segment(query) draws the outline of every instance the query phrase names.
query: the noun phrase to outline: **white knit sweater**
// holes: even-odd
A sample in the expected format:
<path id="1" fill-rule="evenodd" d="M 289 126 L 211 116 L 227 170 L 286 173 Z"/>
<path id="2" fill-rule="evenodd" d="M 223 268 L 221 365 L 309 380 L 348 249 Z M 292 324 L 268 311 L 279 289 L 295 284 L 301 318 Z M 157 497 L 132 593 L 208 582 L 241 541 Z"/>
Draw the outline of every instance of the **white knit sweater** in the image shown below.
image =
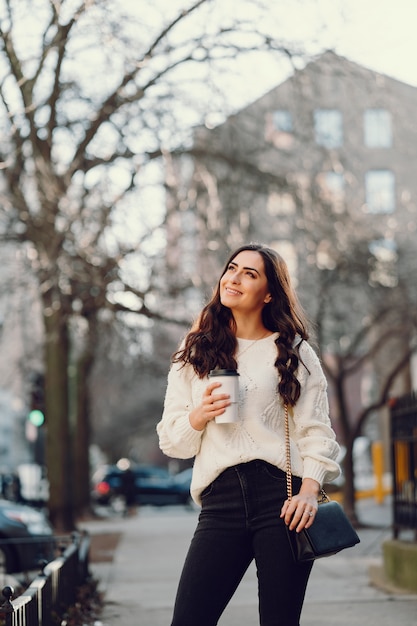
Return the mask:
<path id="1" fill-rule="evenodd" d="M 209 378 L 199 379 L 190 365 L 181 368 L 177 363 L 170 369 L 162 419 L 157 426 L 160 448 L 166 455 L 176 458 L 195 458 L 190 494 L 199 505 L 201 492 L 227 467 L 257 459 L 262 459 L 285 471 L 286 463 L 284 408 L 277 391 L 278 375 L 274 364 L 277 354 L 275 334 L 257 341 L 238 339 L 239 405 L 239 422 L 235 424 L 218 424 L 210 421 L 202 432 L 193 429 L 189 420 L 189 412 L 201 403 L 203 393 Z M 318 357 L 309 344 L 303 340 L 300 347 L 301 359 L 305 366 L 300 363 L 297 376 L 301 384 L 301 395 L 290 416 L 291 454 L 292 471 L 295 476 L 312 478 L 322 484 L 336 478 L 340 472 L 336 459 L 339 449 L 329 418 L 326 381 Z"/>

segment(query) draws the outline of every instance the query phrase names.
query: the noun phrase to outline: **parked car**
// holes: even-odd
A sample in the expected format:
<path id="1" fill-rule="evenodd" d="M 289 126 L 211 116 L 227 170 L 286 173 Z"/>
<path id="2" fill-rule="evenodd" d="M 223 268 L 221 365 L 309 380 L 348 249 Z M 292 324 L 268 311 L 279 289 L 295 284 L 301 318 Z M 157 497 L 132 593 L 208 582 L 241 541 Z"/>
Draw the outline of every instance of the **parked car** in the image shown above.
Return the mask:
<path id="1" fill-rule="evenodd" d="M 191 478 L 191 471 L 187 469 L 177 474 L 171 474 L 166 468 L 150 465 L 132 465 L 129 469 L 133 474 L 134 478 L 132 486 L 134 495 L 133 499 L 135 504 L 161 506 L 178 504 L 187 505 L 191 504 L 190 488 Z M 98 470 L 93 477 L 93 498 L 98 504 L 111 506 L 117 510 L 123 507 L 126 492 L 125 487 L 126 470 L 122 470 L 113 466 L 104 466 Z"/>
<path id="2" fill-rule="evenodd" d="M 54 550 L 55 544 L 53 530 L 46 517 L 42 512 L 28 506 L 0 499 L 0 570 L 8 574 L 14 574 L 39 569 L 39 564 L 42 560 L 51 561 L 54 557 Z"/>

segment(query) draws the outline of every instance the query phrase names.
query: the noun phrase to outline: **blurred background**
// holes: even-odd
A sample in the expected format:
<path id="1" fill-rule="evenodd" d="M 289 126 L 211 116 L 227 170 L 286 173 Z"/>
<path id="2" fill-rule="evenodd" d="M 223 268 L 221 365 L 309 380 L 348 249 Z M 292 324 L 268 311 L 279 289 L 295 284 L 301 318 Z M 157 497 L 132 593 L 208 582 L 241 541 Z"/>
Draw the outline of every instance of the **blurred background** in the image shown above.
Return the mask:
<path id="1" fill-rule="evenodd" d="M 117 507 L 122 474 L 141 471 L 141 498 L 160 490 L 187 506 L 191 462 L 171 462 L 158 451 L 155 425 L 160 420 L 170 356 L 210 293 L 230 250 L 246 242 L 260 241 L 274 248 L 287 260 L 301 300 L 313 324 L 313 340 L 328 379 L 332 421 L 342 447 L 343 476 L 337 487 L 352 519 L 356 517 L 355 492 L 375 489 L 375 461 L 383 492 L 391 486 L 390 402 L 416 389 L 417 262 L 416 231 L 417 84 L 415 23 L 417 8 L 413 1 L 242 0 L 238 4 L 229 0 L 100 0 L 0 0 L 0 462 L 3 497 L 45 507 L 55 529 L 70 530 L 99 500 Z"/>

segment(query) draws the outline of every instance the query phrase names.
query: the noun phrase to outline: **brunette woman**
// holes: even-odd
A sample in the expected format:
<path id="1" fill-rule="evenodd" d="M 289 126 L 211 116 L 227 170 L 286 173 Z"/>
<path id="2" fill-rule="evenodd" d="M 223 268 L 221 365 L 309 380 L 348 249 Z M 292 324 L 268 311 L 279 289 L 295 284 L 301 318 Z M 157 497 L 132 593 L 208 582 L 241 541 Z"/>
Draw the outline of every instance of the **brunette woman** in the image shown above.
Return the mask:
<path id="1" fill-rule="evenodd" d="M 258 581 L 260 626 L 298 626 L 311 564 L 294 563 L 285 526 L 298 531 L 313 524 L 321 485 L 339 476 L 339 467 L 335 460 L 339 450 L 329 418 L 326 381 L 318 358 L 309 343 L 306 319 L 291 283 L 287 265 L 275 251 L 259 244 L 241 246 L 231 255 L 222 273 L 213 297 L 204 308 L 174 357 L 168 380 L 163 417 L 157 427 L 161 450 L 170 457 L 195 458 L 191 488 L 192 497 L 201 507 L 198 524 L 187 555 L 179 584 L 171 626 L 215 626 L 239 584 L 250 563 L 255 559 Z M 215 423 L 230 404 L 230 396 L 222 391 L 221 384 L 207 377 L 212 369 L 237 369 L 239 376 L 239 421 L 232 424 Z M 286 494 L 286 456 L 284 418 L 285 404 L 289 406 L 294 497 L 288 502 Z"/>

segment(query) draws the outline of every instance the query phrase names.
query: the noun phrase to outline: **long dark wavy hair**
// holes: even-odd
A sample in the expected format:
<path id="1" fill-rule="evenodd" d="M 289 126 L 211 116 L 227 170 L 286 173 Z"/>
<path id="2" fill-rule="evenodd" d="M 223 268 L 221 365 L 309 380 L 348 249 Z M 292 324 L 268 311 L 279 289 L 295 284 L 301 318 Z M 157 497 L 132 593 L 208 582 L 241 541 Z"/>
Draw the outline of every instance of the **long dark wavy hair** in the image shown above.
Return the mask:
<path id="1" fill-rule="evenodd" d="M 211 299 L 202 310 L 197 320 L 187 335 L 181 349 L 174 353 L 172 360 L 177 363 L 190 364 L 199 377 L 203 378 L 214 368 L 237 369 L 235 355 L 237 347 L 236 326 L 231 310 L 220 302 L 220 282 L 230 263 L 242 251 L 256 251 L 262 256 L 271 299 L 264 307 L 262 311 L 263 324 L 268 330 L 280 333 L 275 341 L 277 348 L 277 357 L 275 363 L 279 375 L 278 392 L 284 401 L 293 407 L 300 396 L 300 384 L 295 374 L 300 363 L 299 350 L 300 341 L 295 347 L 294 342 L 297 335 L 303 340 L 307 340 L 309 336 L 307 319 L 292 286 L 287 265 L 283 258 L 275 251 L 261 244 L 252 243 L 240 247 L 232 253 L 225 265 Z"/>

